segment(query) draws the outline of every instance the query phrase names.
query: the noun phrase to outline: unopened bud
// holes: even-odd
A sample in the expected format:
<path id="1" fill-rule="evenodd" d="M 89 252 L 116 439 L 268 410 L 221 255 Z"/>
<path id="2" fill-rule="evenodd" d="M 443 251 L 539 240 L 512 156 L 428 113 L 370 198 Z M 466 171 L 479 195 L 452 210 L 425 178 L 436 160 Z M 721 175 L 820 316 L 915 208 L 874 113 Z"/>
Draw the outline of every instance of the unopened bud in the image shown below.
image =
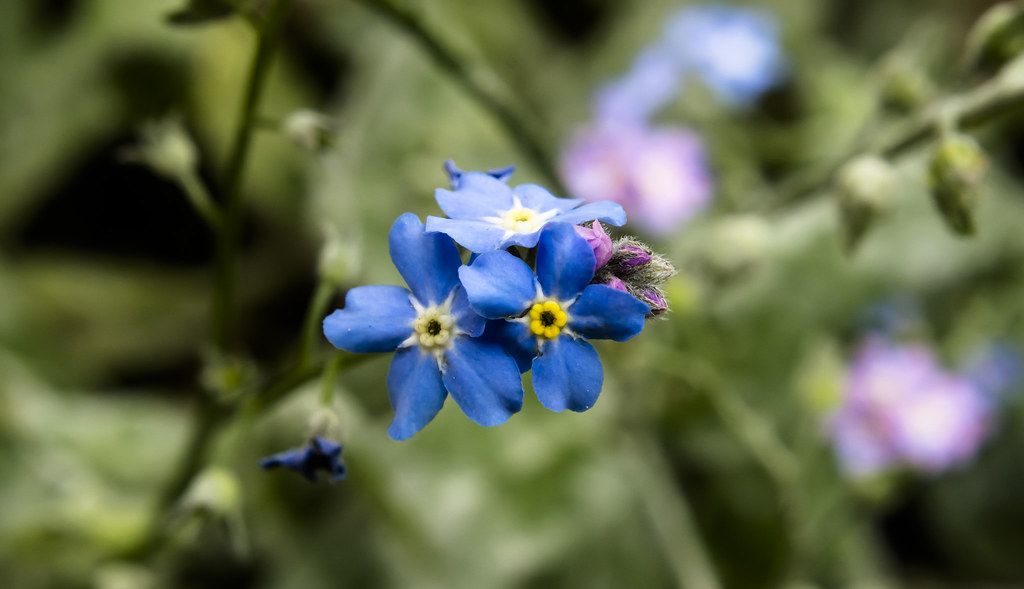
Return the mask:
<path id="1" fill-rule="evenodd" d="M 895 173 L 892 167 L 884 160 L 876 156 L 864 155 L 851 160 L 842 167 L 838 173 L 836 179 L 840 211 L 847 250 L 852 251 L 864 235 L 877 215 L 884 212 L 892 198 L 896 183 Z"/>
<path id="2" fill-rule="evenodd" d="M 337 414 L 331 409 L 327 407 L 320 407 L 310 415 L 309 422 L 309 432 L 308 437 L 313 438 L 318 437 L 330 439 L 340 439 L 340 420 Z"/>
<path id="3" fill-rule="evenodd" d="M 968 35 L 965 50 L 968 67 L 977 70 L 992 72 L 997 70 L 1024 51 L 1024 2 L 1014 1 L 996 4 L 987 10 L 977 21 Z"/>
<path id="4" fill-rule="evenodd" d="M 653 251 L 647 244 L 630 237 L 617 239 L 612 245 L 612 252 L 606 265 L 598 268 L 593 282 L 608 285 L 632 294 L 649 305 L 651 310 L 647 317 L 662 316 L 668 310 L 668 302 L 663 290 L 664 283 L 677 272 L 674 265 L 667 259 Z"/>
<path id="5" fill-rule="evenodd" d="M 181 501 L 181 507 L 187 511 L 199 511 L 221 516 L 232 515 L 240 509 L 242 496 L 238 479 L 232 472 L 220 467 L 209 467 L 198 474 L 193 480 Z"/>
<path id="6" fill-rule="evenodd" d="M 950 229 L 960 235 L 972 235 L 975 231 L 973 212 L 980 195 L 980 185 L 988 168 L 988 161 L 982 149 L 974 139 L 964 134 L 953 134 L 941 140 L 931 160 L 928 170 L 928 182 L 935 203 Z"/>
<path id="7" fill-rule="evenodd" d="M 160 175 L 173 179 L 177 179 L 194 174 L 198 159 L 196 147 L 179 120 L 174 117 L 157 121 L 149 121 L 143 124 L 140 131 L 141 141 L 137 146 L 128 149 L 122 154 L 125 160 L 144 164 Z"/>
<path id="8" fill-rule="evenodd" d="M 305 109 L 299 109 L 287 115 L 283 122 L 283 128 L 285 135 L 301 148 L 312 153 L 319 153 L 333 146 L 336 125 L 334 119 L 316 111 Z"/>
<path id="9" fill-rule="evenodd" d="M 752 215 L 739 215 L 719 221 L 712 230 L 705 252 L 705 263 L 715 277 L 726 280 L 732 279 L 747 273 L 760 265 L 766 256 L 771 242 L 771 231 L 767 223 L 759 217 Z"/>
<path id="10" fill-rule="evenodd" d="M 581 226 L 575 226 L 576 233 L 585 238 L 592 250 L 595 256 L 595 268 L 599 268 L 607 264 L 612 255 L 613 249 L 612 241 L 599 221 L 594 221 L 591 227 Z"/>
<path id="11" fill-rule="evenodd" d="M 336 286 L 342 286 L 349 282 L 360 270 L 362 257 L 361 253 L 360 240 L 352 235 L 342 236 L 334 225 L 325 222 L 324 226 L 325 242 L 320 252 L 318 270 L 321 278 L 327 282 Z"/>
<path id="12" fill-rule="evenodd" d="M 881 82 L 881 95 L 883 106 L 899 113 L 910 113 L 929 100 L 935 93 L 934 85 L 921 67 L 904 54 L 893 54 L 886 58 L 880 66 Z"/>

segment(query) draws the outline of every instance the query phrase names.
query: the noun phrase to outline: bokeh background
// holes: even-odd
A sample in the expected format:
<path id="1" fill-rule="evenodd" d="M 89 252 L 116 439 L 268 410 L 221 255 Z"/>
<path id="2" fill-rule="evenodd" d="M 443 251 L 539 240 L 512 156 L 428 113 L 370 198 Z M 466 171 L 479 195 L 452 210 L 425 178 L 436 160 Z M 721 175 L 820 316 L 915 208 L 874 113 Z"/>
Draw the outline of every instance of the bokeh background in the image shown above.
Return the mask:
<path id="1" fill-rule="evenodd" d="M 341 372 L 337 400 L 348 479 L 312 485 L 288 472 L 259 470 L 259 457 L 301 444 L 320 386 L 312 378 L 257 418 L 231 421 L 197 462 L 214 467 L 168 512 L 158 510 L 167 481 L 188 453 L 200 398 L 232 378 L 257 389 L 293 361 L 307 307 L 317 284 L 324 236 L 335 235 L 334 275 L 347 286 L 401 283 L 387 256 L 386 230 L 400 213 L 438 214 L 432 191 L 447 185 L 446 158 L 468 171 L 516 164 L 512 183 L 537 182 L 564 196 L 558 155 L 592 118 L 595 91 L 623 74 L 685 2 L 437 0 L 393 4 L 415 16 L 418 30 L 404 25 L 374 0 L 297 0 L 289 11 L 260 111 L 262 117 L 243 184 L 245 211 L 240 265 L 238 354 L 227 363 L 208 345 L 214 238 L 177 183 L 132 159 L 147 121 L 176 120 L 195 142 L 200 175 L 216 199 L 254 44 L 253 30 L 239 16 L 174 26 L 166 20 L 182 0 L 15 0 L 0 3 L 0 581 L 3 587 L 305 587 L 1008 587 L 1024 585 L 1024 486 L 1022 386 L 1013 377 L 1024 336 L 1023 119 L 1009 111 L 973 131 L 989 159 L 972 237 L 953 235 L 932 203 L 924 172 L 934 143 L 926 140 L 893 160 L 896 183 L 880 216 L 853 252 L 843 248 L 844 226 L 829 179 L 796 193 L 790 189 L 849 157 L 851 146 L 896 128 L 933 100 L 977 88 L 995 74 L 967 71 L 968 31 L 992 2 L 977 0 L 775 0 L 731 6 L 756 8 L 775 21 L 786 73 L 744 106 L 725 102 L 694 78 L 655 116 L 655 123 L 687 128 L 702 139 L 714 195 L 702 211 L 657 234 L 626 226 L 672 259 L 680 272 L 666 285 L 673 311 L 630 343 L 601 346 L 606 381 L 599 403 L 587 413 L 550 414 L 528 392 L 523 411 L 501 427 L 481 429 L 449 402 L 432 424 L 406 443 L 388 439 L 387 358 L 374 358 Z M 886 338 L 925 349 L 949 375 L 983 374 L 993 344 L 1003 353 L 982 441 L 955 465 L 929 470 L 896 463 L 864 476 L 837 461 L 830 428 L 860 344 L 881 326 Z M 333 144 L 311 154 L 281 131 L 279 122 L 296 109 L 316 109 L 334 120 Z M 891 84 L 908 80 L 914 89 L 909 111 L 884 111 L 880 97 Z M 513 113 L 510 126 L 474 88 Z M 532 154 L 515 135 L 516 126 L 534 142 Z M 454 61 L 439 59 L 431 39 Z"/>

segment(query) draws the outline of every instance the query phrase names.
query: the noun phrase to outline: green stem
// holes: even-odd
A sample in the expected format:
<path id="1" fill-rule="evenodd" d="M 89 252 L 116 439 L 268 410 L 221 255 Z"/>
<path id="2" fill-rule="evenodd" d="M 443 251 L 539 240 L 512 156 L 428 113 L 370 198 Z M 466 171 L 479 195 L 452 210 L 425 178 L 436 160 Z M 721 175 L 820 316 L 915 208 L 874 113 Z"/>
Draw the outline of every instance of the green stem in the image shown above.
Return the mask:
<path id="1" fill-rule="evenodd" d="M 679 587 L 698 589 L 719 589 L 722 585 L 712 565 L 694 520 L 693 511 L 683 490 L 674 482 L 669 464 L 660 445 L 648 436 L 635 435 L 626 441 L 629 462 L 637 471 L 635 481 L 644 498 L 644 504 L 675 577 Z"/>
<path id="2" fill-rule="evenodd" d="M 335 287 L 326 281 L 322 280 L 318 283 L 312 298 L 304 321 L 298 365 L 299 369 L 307 368 L 311 362 L 321 336 L 320 326 L 327 307 L 330 303 L 335 291 Z"/>
<path id="3" fill-rule="evenodd" d="M 509 92 L 504 88 L 499 91 L 490 88 L 483 80 L 483 75 L 467 67 L 452 48 L 448 47 L 421 22 L 415 14 L 398 5 L 392 0 L 357 0 L 388 19 L 415 39 L 438 66 L 449 73 L 465 92 L 493 115 L 519 149 L 547 179 L 554 190 L 561 195 L 566 192 L 552 163 L 555 159 L 545 146 L 547 142 L 541 139 L 542 134 L 529 118 L 521 115 L 518 108 L 508 99 Z"/>
<path id="4" fill-rule="evenodd" d="M 216 263 L 216 280 L 212 315 L 214 344 L 222 351 L 230 346 L 234 323 L 238 244 L 241 227 L 242 206 L 241 181 L 250 150 L 257 119 L 259 103 L 277 42 L 278 33 L 285 13 L 293 0 L 274 0 L 258 31 L 256 52 L 251 63 L 238 121 L 224 177 L 225 202 L 223 223 L 218 236 Z"/>
<path id="5" fill-rule="evenodd" d="M 221 213 L 215 204 L 205 186 L 194 172 L 190 172 L 177 177 L 190 202 L 196 210 L 203 218 L 211 229 L 216 232 L 221 231 L 223 223 Z"/>
<path id="6" fill-rule="evenodd" d="M 323 374 L 320 395 L 320 404 L 324 407 L 330 407 L 334 396 L 336 381 L 341 368 L 344 362 L 345 357 L 343 354 L 337 353 L 330 359 L 326 363 Z"/>
<path id="7" fill-rule="evenodd" d="M 838 169 L 853 157 L 865 151 L 891 159 L 902 155 L 919 145 L 939 135 L 947 118 L 953 116 L 961 129 L 976 128 L 1024 108 L 1024 74 L 1018 70 L 1024 69 L 1024 60 L 1006 66 L 1003 74 L 965 93 L 947 98 L 934 104 L 918 115 L 866 146 L 856 145 L 837 160 L 783 183 L 777 190 L 778 197 L 769 206 L 776 209 L 804 201 L 829 185 Z"/>

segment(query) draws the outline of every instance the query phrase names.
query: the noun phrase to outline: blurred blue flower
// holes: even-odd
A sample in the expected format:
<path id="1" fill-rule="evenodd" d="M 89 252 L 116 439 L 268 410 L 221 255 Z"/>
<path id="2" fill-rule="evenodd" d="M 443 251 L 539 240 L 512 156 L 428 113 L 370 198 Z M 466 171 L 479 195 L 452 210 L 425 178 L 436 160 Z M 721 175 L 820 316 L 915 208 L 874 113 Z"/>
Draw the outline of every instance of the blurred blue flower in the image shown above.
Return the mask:
<path id="1" fill-rule="evenodd" d="M 968 362 L 965 372 L 966 377 L 978 388 L 994 399 L 1002 397 L 1015 386 L 1019 383 L 1024 372 L 1024 359 L 1015 347 L 1005 342 L 994 342 L 980 348 L 974 352 Z"/>
<path id="2" fill-rule="evenodd" d="M 861 346 L 847 374 L 844 399 L 833 418 L 830 431 L 843 467 L 854 476 L 865 476 L 896 466 L 905 465 L 930 473 L 938 473 L 971 459 L 989 431 L 991 408 L 984 394 L 967 379 L 942 369 L 928 348 L 917 345 L 896 344 L 882 337 L 872 337 Z"/>
<path id="3" fill-rule="evenodd" d="M 497 344 L 477 337 L 483 332 L 486 320 L 473 312 L 459 283 L 460 254 L 455 244 L 447 235 L 426 232 L 416 215 L 406 213 L 397 219 L 389 233 L 389 250 L 394 264 L 411 289 L 395 286 L 364 286 L 348 290 L 344 308 L 333 313 L 323 321 L 324 333 L 334 346 L 351 352 L 366 353 L 396 351 L 386 380 L 395 417 L 387 431 L 396 440 L 408 439 L 430 422 L 443 405 L 449 392 L 470 420 L 486 427 L 501 424 L 522 407 L 523 390 L 515 361 Z"/>
<path id="4" fill-rule="evenodd" d="M 599 89 L 595 98 L 596 119 L 603 123 L 629 123 L 633 124 L 646 122 L 652 114 L 672 100 L 679 92 L 682 80 L 682 71 L 671 53 L 661 46 L 655 45 L 644 50 L 635 60 L 629 72 Z"/>
<path id="5" fill-rule="evenodd" d="M 464 172 L 459 175 L 459 189 L 452 191 L 438 188 L 435 195 L 440 207 L 449 218 L 427 217 L 426 228 L 428 232 L 440 232 L 448 235 L 465 248 L 477 253 L 501 249 L 514 245 L 530 247 L 536 246 L 541 229 L 550 223 L 576 224 L 588 221 L 600 220 L 615 226 L 624 225 L 627 216 L 620 205 L 612 202 L 598 202 L 582 205 L 583 200 L 558 198 L 539 185 L 525 184 L 512 188 L 502 181 L 489 174 L 477 172 Z"/>
<path id="6" fill-rule="evenodd" d="M 456 167 L 453 160 L 445 160 L 444 166 L 445 170 L 449 177 L 449 180 L 452 190 L 458 190 L 461 185 L 461 179 L 465 172 Z M 505 167 L 489 170 L 485 173 L 500 181 L 507 181 L 514 172 L 516 166 L 510 165 Z"/>
<path id="7" fill-rule="evenodd" d="M 746 105 L 756 100 L 760 95 L 780 81 L 786 68 L 778 40 L 775 20 L 770 14 L 760 11 L 723 5 L 707 4 L 685 8 L 671 17 L 665 26 L 663 40 L 665 46 L 675 57 L 684 70 L 696 72 L 707 86 L 722 100 L 734 105 Z"/>
<path id="8" fill-rule="evenodd" d="M 642 330 L 649 307 L 634 296 L 605 285 L 590 285 L 595 269 L 595 258 L 591 247 L 572 225 L 558 223 L 540 232 L 535 274 L 526 263 L 505 251 L 484 252 L 469 265 L 461 268 L 459 274 L 473 309 L 489 319 L 506 318 L 507 322 L 498 324 L 497 329 L 524 372 L 532 368 L 533 386 L 540 401 L 547 409 L 582 411 L 589 409 L 596 401 L 603 383 L 603 369 L 596 351 L 585 339 L 596 338 L 626 341 Z"/>
<path id="9" fill-rule="evenodd" d="M 260 461 L 260 466 L 265 469 L 270 469 L 280 467 L 288 468 L 300 474 L 311 482 L 317 482 L 317 470 L 325 471 L 330 477 L 331 481 L 336 482 L 346 478 L 346 469 L 340 458 L 342 446 L 330 440 L 320 437 L 313 437 L 305 446 L 280 453 L 264 458 Z"/>

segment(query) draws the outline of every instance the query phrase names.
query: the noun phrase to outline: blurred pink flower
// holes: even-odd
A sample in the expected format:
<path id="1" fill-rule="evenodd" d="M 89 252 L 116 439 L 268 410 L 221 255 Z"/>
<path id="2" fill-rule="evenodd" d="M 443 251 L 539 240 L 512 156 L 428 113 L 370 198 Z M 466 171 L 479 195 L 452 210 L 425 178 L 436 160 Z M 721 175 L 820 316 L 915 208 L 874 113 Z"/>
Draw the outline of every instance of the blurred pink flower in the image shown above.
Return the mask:
<path id="1" fill-rule="evenodd" d="M 861 346 L 847 374 L 845 396 L 830 425 L 830 431 L 843 467 L 854 476 L 869 475 L 893 466 L 906 465 L 926 472 L 937 473 L 962 463 L 971 458 L 989 432 L 991 408 L 982 392 L 966 378 L 949 372 L 939 366 L 930 350 L 922 346 L 898 344 L 876 337 L 868 340 Z"/>
<path id="2" fill-rule="evenodd" d="M 674 229 L 706 206 L 712 195 L 712 182 L 700 137 L 687 129 L 667 127 L 650 127 L 639 124 L 617 124 L 605 123 L 582 129 L 563 153 L 561 164 L 562 175 L 572 196 L 591 201 L 609 200 L 620 203 L 632 220 L 654 234 L 664 234 Z"/>

